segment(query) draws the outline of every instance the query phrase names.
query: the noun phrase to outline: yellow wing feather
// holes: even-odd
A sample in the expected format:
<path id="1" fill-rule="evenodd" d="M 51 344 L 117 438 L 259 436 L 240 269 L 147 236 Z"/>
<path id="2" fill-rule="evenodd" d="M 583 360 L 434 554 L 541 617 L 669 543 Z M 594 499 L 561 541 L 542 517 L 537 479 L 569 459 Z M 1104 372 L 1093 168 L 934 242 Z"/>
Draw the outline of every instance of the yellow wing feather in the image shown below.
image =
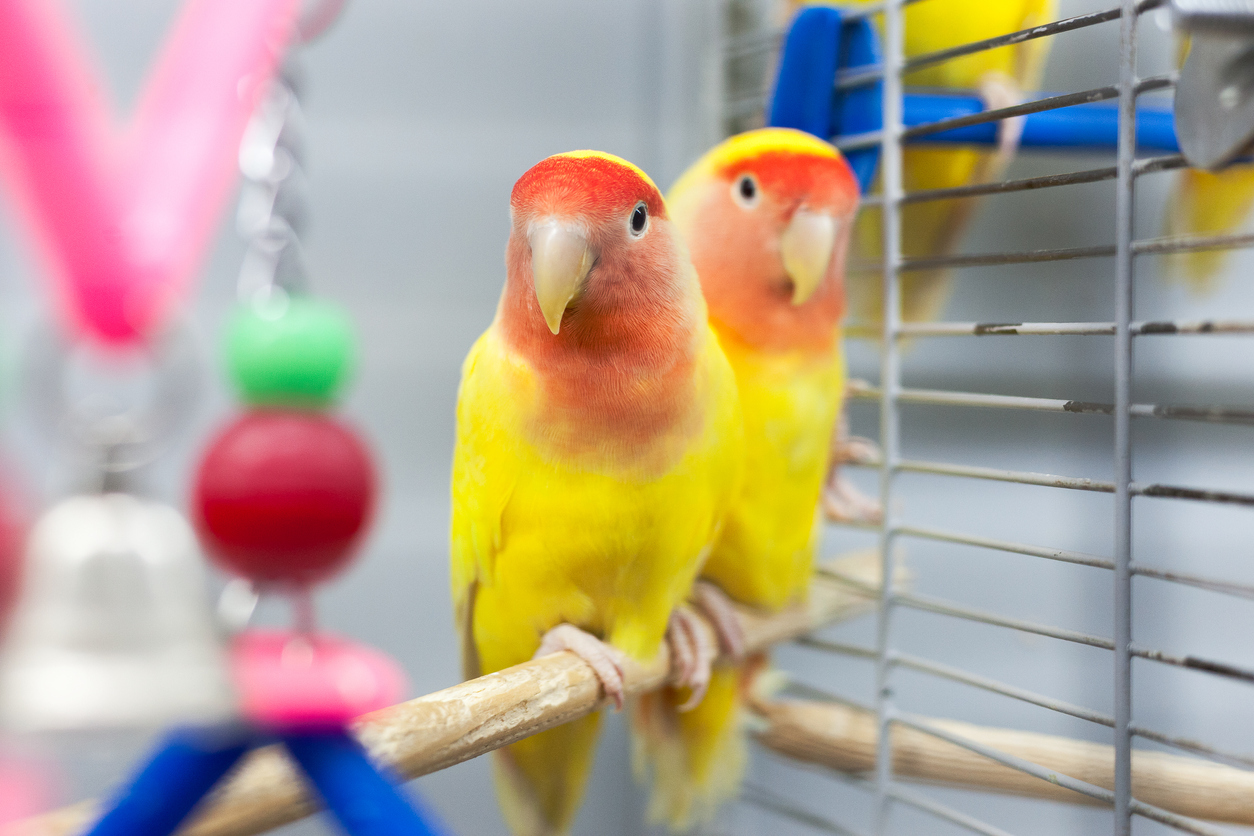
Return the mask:
<path id="1" fill-rule="evenodd" d="M 908 57 L 934 52 L 1023 30 L 1053 20 L 1057 12 L 1055 0 L 954 0 L 943 2 L 932 1 L 912 5 L 907 8 L 905 22 L 906 53 Z M 988 73 L 1001 73 L 1023 89 L 1037 87 L 1048 50 L 1048 39 L 1037 39 L 972 54 L 919 69 L 907 75 L 906 84 L 974 90 Z M 863 3 L 874 0 L 854 0 Z"/>
<path id="2" fill-rule="evenodd" d="M 723 333 L 723 345 L 736 372 L 744 414 L 747 443 L 744 486 L 728 517 L 723 532 L 702 573 L 738 601 L 773 611 L 803 598 L 808 590 L 819 533 L 818 498 L 830 460 L 830 439 L 839 414 L 844 386 L 844 364 L 838 339 L 832 352 L 817 356 L 809 352 L 761 352 Z"/>
<path id="3" fill-rule="evenodd" d="M 1238 164 L 1218 172 L 1189 169 L 1178 172 L 1172 196 L 1166 206 L 1165 233 L 1171 236 L 1194 234 L 1213 235 L 1238 231 L 1254 206 L 1254 165 Z M 1166 275 L 1169 280 L 1186 284 L 1194 293 L 1204 294 L 1214 289 L 1229 254 L 1221 249 L 1187 253 L 1177 253 L 1166 257 Z"/>

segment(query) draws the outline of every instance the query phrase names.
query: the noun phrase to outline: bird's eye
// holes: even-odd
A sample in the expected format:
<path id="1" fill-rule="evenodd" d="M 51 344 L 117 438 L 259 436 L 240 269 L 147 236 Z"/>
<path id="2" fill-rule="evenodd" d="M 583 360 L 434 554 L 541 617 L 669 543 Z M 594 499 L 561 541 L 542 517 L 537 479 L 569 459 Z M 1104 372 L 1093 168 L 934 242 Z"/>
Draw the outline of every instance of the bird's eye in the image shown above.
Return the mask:
<path id="1" fill-rule="evenodd" d="M 750 174 L 744 174 L 733 185 L 733 196 L 739 204 L 746 208 L 750 208 L 756 205 L 759 195 L 759 188 L 756 178 Z"/>
<path id="2" fill-rule="evenodd" d="M 644 202 L 637 204 L 634 209 L 630 218 L 630 229 L 633 236 L 640 237 L 645 232 L 648 221 L 648 213 Z"/>

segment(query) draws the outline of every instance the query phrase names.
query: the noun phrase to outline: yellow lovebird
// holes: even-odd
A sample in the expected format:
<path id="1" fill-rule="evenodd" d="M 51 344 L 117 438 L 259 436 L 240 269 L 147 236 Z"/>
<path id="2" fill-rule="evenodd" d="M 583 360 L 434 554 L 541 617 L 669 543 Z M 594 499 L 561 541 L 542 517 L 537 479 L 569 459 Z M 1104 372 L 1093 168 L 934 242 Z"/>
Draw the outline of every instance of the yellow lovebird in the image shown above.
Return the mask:
<path id="1" fill-rule="evenodd" d="M 710 321 L 734 369 L 744 411 L 746 450 L 745 480 L 702 574 L 696 597 L 705 604 L 713 587 L 740 603 L 771 612 L 806 598 L 821 530 L 819 504 L 844 390 L 844 365 L 839 324 L 844 311 L 843 268 L 858 200 L 858 186 L 848 164 L 833 146 L 806 133 L 788 129 L 762 129 L 735 136 L 712 149 L 680 178 L 668 194 L 668 206 L 689 247 L 709 306 Z M 711 815 L 718 802 L 735 795 L 746 762 L 739 715 L 742 672 L 760 667 L 762 660 L 716 665 L 705 701 L 686 714 L 675 710 L 683 695 L 664 690 L 641 699 L 635 716 L 637 767 L 652 774 L 651 815 L 679 830 Z M 739 653 L 734 632 L 723 625 L 724 651 L 733 658 Z M 719 607 L 706 606 L 717 619 Z"/>
<path id="2" fill-rule="evenodd" d="M 905 55 L 909 58 L 1007 34 L 1049 22 L 1057 17 L 1057 0 L 930 0 L 905 8 Z M 1025 91 L 1038 88 L 1051 39 L 1040 38 L 920 68 L 904 77 L 905 85 L 978 92 L 990 109 L 1019 104 Z M 1001 124 L 997 150 L 938 144 L 928 147 L 912 146 L 903 153 L 903 184 L 906 192 L 959 187 L 998 179 L 1016 153 L 1022 120 L 1012 120 Z M 907 204 L 903 209 L 903 251 L 908 258 L 950 254 L 957 245 L 978 202 L 974 198 Z M 950 276 L 947 270 L 909 271 L 902 274 L 903 319 L 907 321 L 930 321 L 940 317 L 950 292 Z M 879 324 L 883 307 L 881 277 L 877 271 L 851 271 L 849 294 L 854 321 Z M 879 262 L 882 247 L 879 211 L 864 212 L 858 221 L 854 247 L 855 261 Z M 873 0 L 852 0 L 855 5 Z"/>
<path id="3" fill-rule="evenodd" d="M 740 485 L 744 429 L 732 370 L 710 327 L 696 274 L 655 184 L 636 166 L 606 153 L 580 151 L 546 158 L 523 175 L 512 189 L 506 280 L 494 321 L 472 348 L 463 366 L 452 477 L 451 582 L 467 677 L 502 669 L 548 653 L 571 649 L 593 667 L 608 697 L 622 705 L 622 657 L 650 661 L 667 639 L 695 700 L 703 693 L 715 648 L 700 646 L 691 611 L 682 606 Z M 594 714 L 513 744 L 494 754 L 498 794 L 507 823 L 518 836 L 565 833 L 572 824 L 591 766 L 599 716 Z"/>

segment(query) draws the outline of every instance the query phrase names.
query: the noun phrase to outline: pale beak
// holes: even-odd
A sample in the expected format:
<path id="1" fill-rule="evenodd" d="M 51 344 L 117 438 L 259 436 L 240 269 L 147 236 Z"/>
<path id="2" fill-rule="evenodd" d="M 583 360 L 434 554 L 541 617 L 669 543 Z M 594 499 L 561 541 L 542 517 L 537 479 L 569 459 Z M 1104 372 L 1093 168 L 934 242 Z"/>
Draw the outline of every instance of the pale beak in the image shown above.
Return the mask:
<path id="1" fill-rule="evenodd" d="M 554 335 L 558 334 L 564 313 L 571 300 L 577 295 L 595 259 L 583 232 L 554 220 L 547 220 L 533 225 L 529 237 L 531 247 L 533 276 L 537 300 L 549 329 Z"/>
<path id="2" fill-rule="evenodd" d="M 793 305 L 802 305 L 816 291 L 827 272 L 832 255 L 836 237 L 837 221 L 832 215 L 801 208 L 794 212 L 793 216 L 781 239 L 780 247 L 784 268 L 794 287 L 792 301 Z"/>

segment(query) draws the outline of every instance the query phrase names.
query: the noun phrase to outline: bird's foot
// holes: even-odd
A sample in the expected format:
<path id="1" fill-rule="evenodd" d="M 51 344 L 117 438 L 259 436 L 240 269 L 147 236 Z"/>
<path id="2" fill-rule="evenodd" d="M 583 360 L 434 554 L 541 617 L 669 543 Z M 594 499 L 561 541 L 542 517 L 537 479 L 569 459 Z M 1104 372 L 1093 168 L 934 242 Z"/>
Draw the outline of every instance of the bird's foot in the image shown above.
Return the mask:
<path id="1" fill-rule="evenodd" d="M 878 523 L 882 518 L 882 510 L 878 501 L 864 495 L 842 474 L 841 466 L 845 464 L 874 465 L 881 461 L 882 452 L 875 442 L 867 438 L 847 435 L 846 421 L 842 419 L 832 446 L 831 463 L 821 499 L 823 510 L 827 519 L 834 522 L 857 523 Z"/>
<path id="2" fill-rule="evenodd" d="M 571 651 L 587 663 L 594 671 L 601 684 L 607 698 L 613 701 L 617 710 L 621 710 L 624 702 L 624 678 L 622 654 L 616 648 L 571 624 L 563 622 L 545 633 L 533 659 L 563 651 Z"/>
<path id="3" fill-rule="evenodd" d="M 666 632 L 666 639 L 670 654 L 672 670 L 677 685 L 690 688 L 690 696 L 679 708 L 680 712 L 691 710 L 699 704 L 709 686 L 712 665 L 718 649 L 709 639 L 698 616 L 685 606 L 679 606 L 672 612 Z"/>
<path id="4" fill-rule="evenodd" d="M 746 641 L 740 621 L 732 601 L 719 587 L 708 581 L 698 580 L 694 585 L 692 596 L 693 602 L 696 606 L 708 619 L 713 627 L 718 638 L 720 649 L 724 655 L 735 661 L 742 660 L 746 651 Z"/>
<path id="5" fill-rule="evenodd" d="M 882 508 L 879 502 L 867 496 L 855 487 L 851 481 L 843 477 L 837 471 L 832 474 L 824 488 L 821 499 L 824 513 L 828 520 L 834 522 L 872 524 L 878 524 L 882 519 Z"/>
<path id="6" fill-rule="evenodd" d="M 834 442 L 831 459 L 834 465 L 849 464 L 872 466 L 880 462 L 882 453 L 878 444 L 872 440 L 864 437 L 854 436 L 842 436 Z"/>
<path id="7" fill-rule="evenodd" d="M 978 87 L 981 98 L 988 110 L 1002 109 L 1020 104 L 1023 99 L 1022 93 L 1012 79 L 999 73 L 988 73 L 980 82 Z M 1001 120 L 998 126 L 997 133 L 998 160 L 1001 166 L 1009 163 L 1017 151 L 1024 127 L 1026 117 L 1020 116 Z"/>

